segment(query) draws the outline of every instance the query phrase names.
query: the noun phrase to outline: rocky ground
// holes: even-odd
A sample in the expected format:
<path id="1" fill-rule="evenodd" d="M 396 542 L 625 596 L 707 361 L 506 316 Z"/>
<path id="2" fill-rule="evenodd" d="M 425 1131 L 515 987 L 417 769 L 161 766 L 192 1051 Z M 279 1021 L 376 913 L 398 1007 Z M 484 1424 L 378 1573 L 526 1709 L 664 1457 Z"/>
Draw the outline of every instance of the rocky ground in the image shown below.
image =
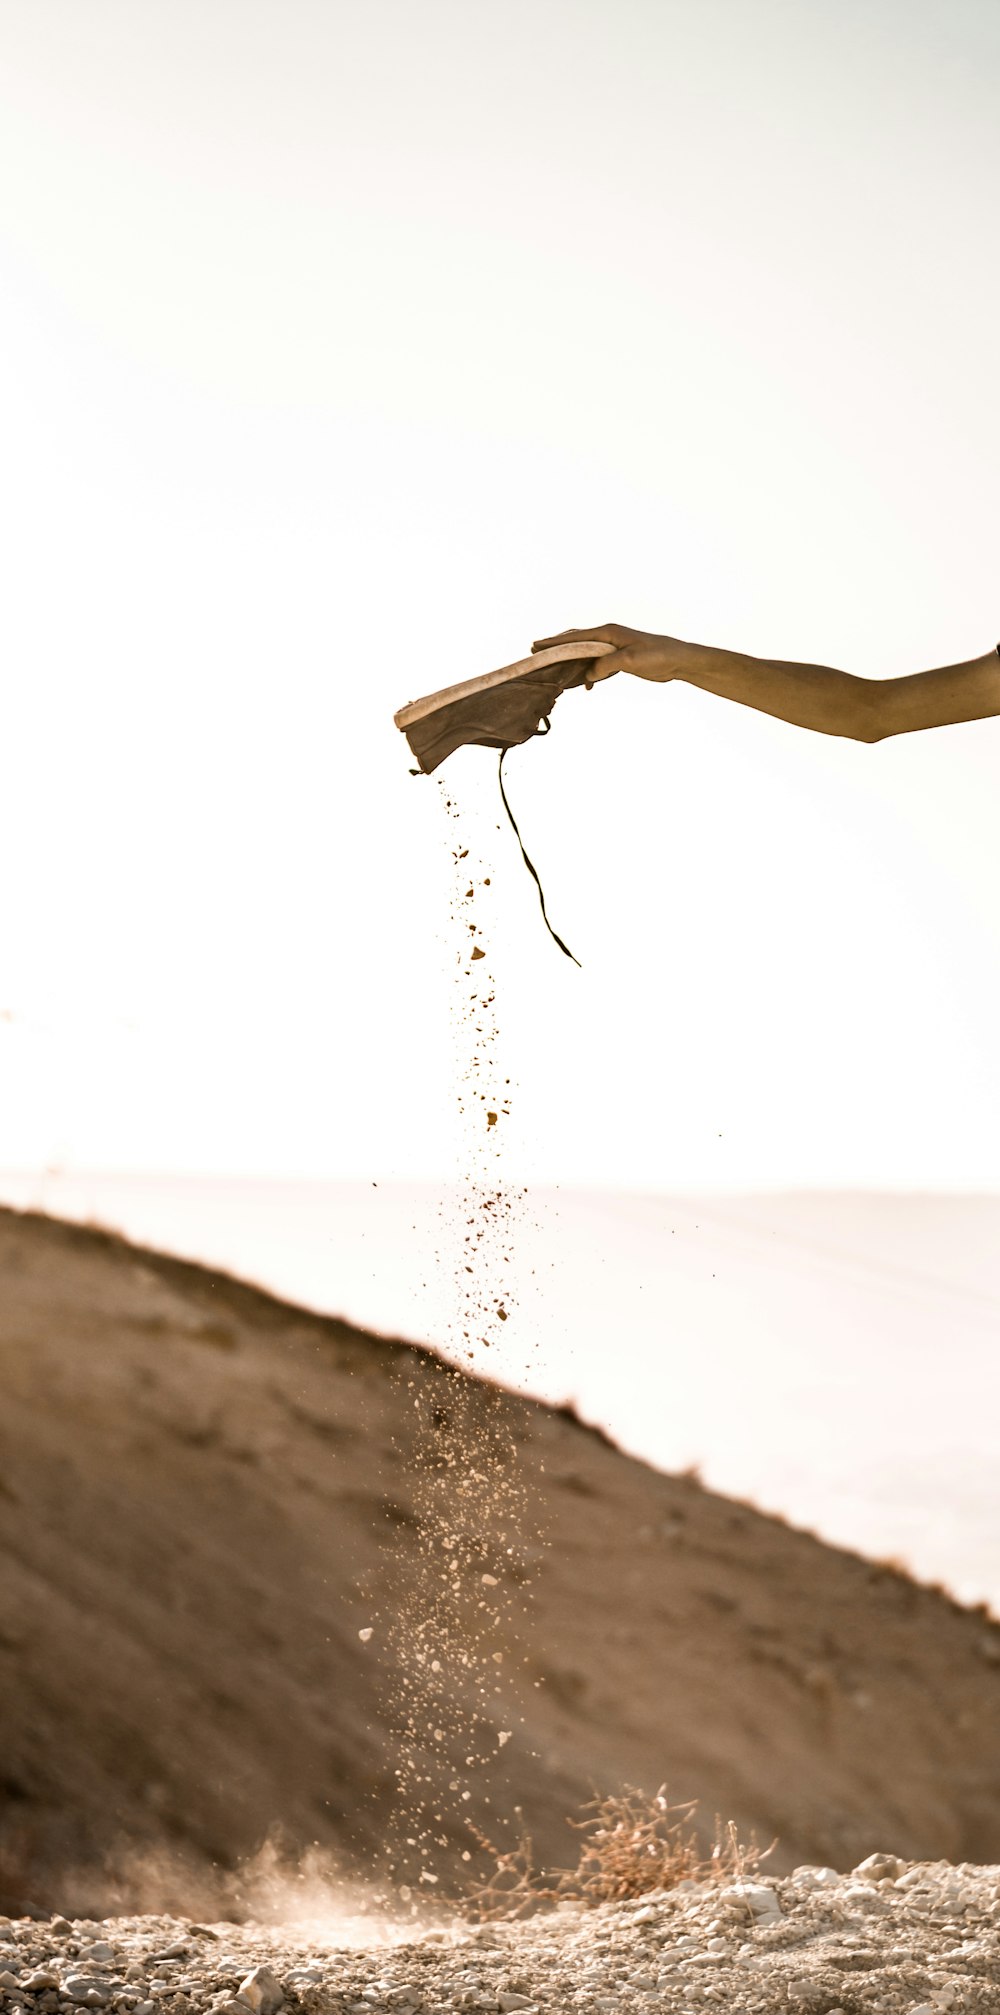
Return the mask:
<path id="1" fill-rule="evenodd" d="M 587 2015 L 656 2010 L 797 2011 L 807 2015 L 935 2015 L 935 2011 L 1000 2011 L 1000 1868 L 925 1862 L 908 1866 L 877 1854 L 847 1876 L 821 1867 L 800 1867 L 790 1876 L 723 1886 L 704 1882 L 600 1907 L 567 1906 L 527 1922 L 415 1929 L 371 1924 L 365 1944 L 346 1945 L 333 1903 L 326 1921 L 290 1930 L 257 1923 L 205 1925 L 159 1915 L 82 1921 L 0 1920 L 0 1992 L 3 2007 L 44 2015 L 71 2015 L 74 2007 L 108 2008 L 132 2015 L 278 2015 L 363 2015 L 468 2009 L 498 2015 L 572 2009 Z"/>

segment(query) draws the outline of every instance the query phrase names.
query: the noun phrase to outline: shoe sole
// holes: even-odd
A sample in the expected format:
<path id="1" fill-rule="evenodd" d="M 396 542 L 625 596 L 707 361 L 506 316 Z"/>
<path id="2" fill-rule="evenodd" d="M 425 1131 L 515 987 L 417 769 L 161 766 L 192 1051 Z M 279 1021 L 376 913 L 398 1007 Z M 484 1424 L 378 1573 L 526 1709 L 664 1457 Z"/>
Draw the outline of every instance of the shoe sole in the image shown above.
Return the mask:
<path id="1" fill-rule="evenodd" d="M 561 644 L 533 654 L 528 658 L 481 676 L 432 693 L 405 706 L 394 714 L 394 723 L 402 731 L 448 706 L 524 677 L 547 666 L 560 663 L 595 659 L 613 652 L 616 646 L 595 640 L 583 640 L 578 642 Z"/>

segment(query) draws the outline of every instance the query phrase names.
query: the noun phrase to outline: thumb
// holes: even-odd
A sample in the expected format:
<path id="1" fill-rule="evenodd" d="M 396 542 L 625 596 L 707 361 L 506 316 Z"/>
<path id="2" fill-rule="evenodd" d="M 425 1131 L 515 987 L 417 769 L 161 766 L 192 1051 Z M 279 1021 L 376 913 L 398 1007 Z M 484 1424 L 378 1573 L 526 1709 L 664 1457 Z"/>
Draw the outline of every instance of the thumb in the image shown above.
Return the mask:
<path id="1" fill-rule="evenodd" d="M 596 683 L 614 675 L 623 669 L 622 656 L 617 654 L 604 656 L 590 664 L 585 677 L 584 683 L 588 692 Z"/>

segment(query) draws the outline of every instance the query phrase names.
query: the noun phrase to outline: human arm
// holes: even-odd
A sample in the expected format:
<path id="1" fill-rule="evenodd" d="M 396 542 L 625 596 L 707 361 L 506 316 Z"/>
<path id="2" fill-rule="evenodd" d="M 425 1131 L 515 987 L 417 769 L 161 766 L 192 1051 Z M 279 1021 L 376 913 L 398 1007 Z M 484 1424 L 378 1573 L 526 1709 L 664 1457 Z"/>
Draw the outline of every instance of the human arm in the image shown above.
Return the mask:
<path id="1" fill-rule="evenodd" d="M 567 631 L 536 642 L 532 650 L 586 638 L 613 644 L 615 654 L 595 661 L 588 686 L 623 670 L 657 683 L 677 679 L 807 729 L 871 743 L 902 733 L 1000 715 L 1000 646 L 971 661 L 889 679 L 871 679 L 823 666 L 760 658 L 613 625 Z"/>

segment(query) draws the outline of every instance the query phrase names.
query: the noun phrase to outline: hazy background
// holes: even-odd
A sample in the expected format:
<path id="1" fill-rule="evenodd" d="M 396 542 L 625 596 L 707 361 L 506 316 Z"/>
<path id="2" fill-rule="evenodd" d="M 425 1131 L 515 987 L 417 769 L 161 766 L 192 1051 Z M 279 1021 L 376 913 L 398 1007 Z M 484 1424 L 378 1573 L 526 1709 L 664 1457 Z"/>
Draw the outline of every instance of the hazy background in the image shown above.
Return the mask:
<path id="1" fill-rule="evenodd" d="M 35 1194 L 44 1168 L 171 1176 L 440 1184 L 459 1158 L 450 1046 L 449 827 L 435 782 L 413 777 L 392 711 L 424 691 L 509 661 L 546 631 L 608 619 L 885 676 L 983 653 L 1000 637 L 997 396 L 1000 16 L 988 0 L 523 0 L 323 5 L 307 0 L 0 0 L 0 219 L 4 728 L 0 758 L 0 1166 L 27 1172 L 2 1193 Z M 649 1193 L 880 1189 L 998 1195 L 1000 719 L 868 748 L 812 736 L 693 692 L 620 679 L 560 701 L 551 735 L 509 758 L 510 795 L 579 972 L 551 944 L 497 800 L 494 757 L 465 750 L 447 768 L 468 832 L 493 867 L 490 943 L 514 1104 L 506 1144 L 511 1179 Z M 952 1324 L 939 1315 L 935 1347 L 973 1417 L 984 1396 Z M 219 1257 L 205 1190 L 190 1237 L 165 1207 L 146 1234 Z M 869 1361 L 909 1348 L 909 1323 L 865 1303 Z M 279 1278 L 278 1203 L 261 1218 L 243 1270 Z M 662 1226 L 650 1220 L 620 1279 L 665 1266 Z M 381 1322 L 381 1275 L 352 1313 Z M 677 1360 L 663 1407 L 686 1403 Z M 959 1438 L 941 1505 L 970 1454 Z M 740 1298 L 718 1317 L 732 1348 Z"/>

